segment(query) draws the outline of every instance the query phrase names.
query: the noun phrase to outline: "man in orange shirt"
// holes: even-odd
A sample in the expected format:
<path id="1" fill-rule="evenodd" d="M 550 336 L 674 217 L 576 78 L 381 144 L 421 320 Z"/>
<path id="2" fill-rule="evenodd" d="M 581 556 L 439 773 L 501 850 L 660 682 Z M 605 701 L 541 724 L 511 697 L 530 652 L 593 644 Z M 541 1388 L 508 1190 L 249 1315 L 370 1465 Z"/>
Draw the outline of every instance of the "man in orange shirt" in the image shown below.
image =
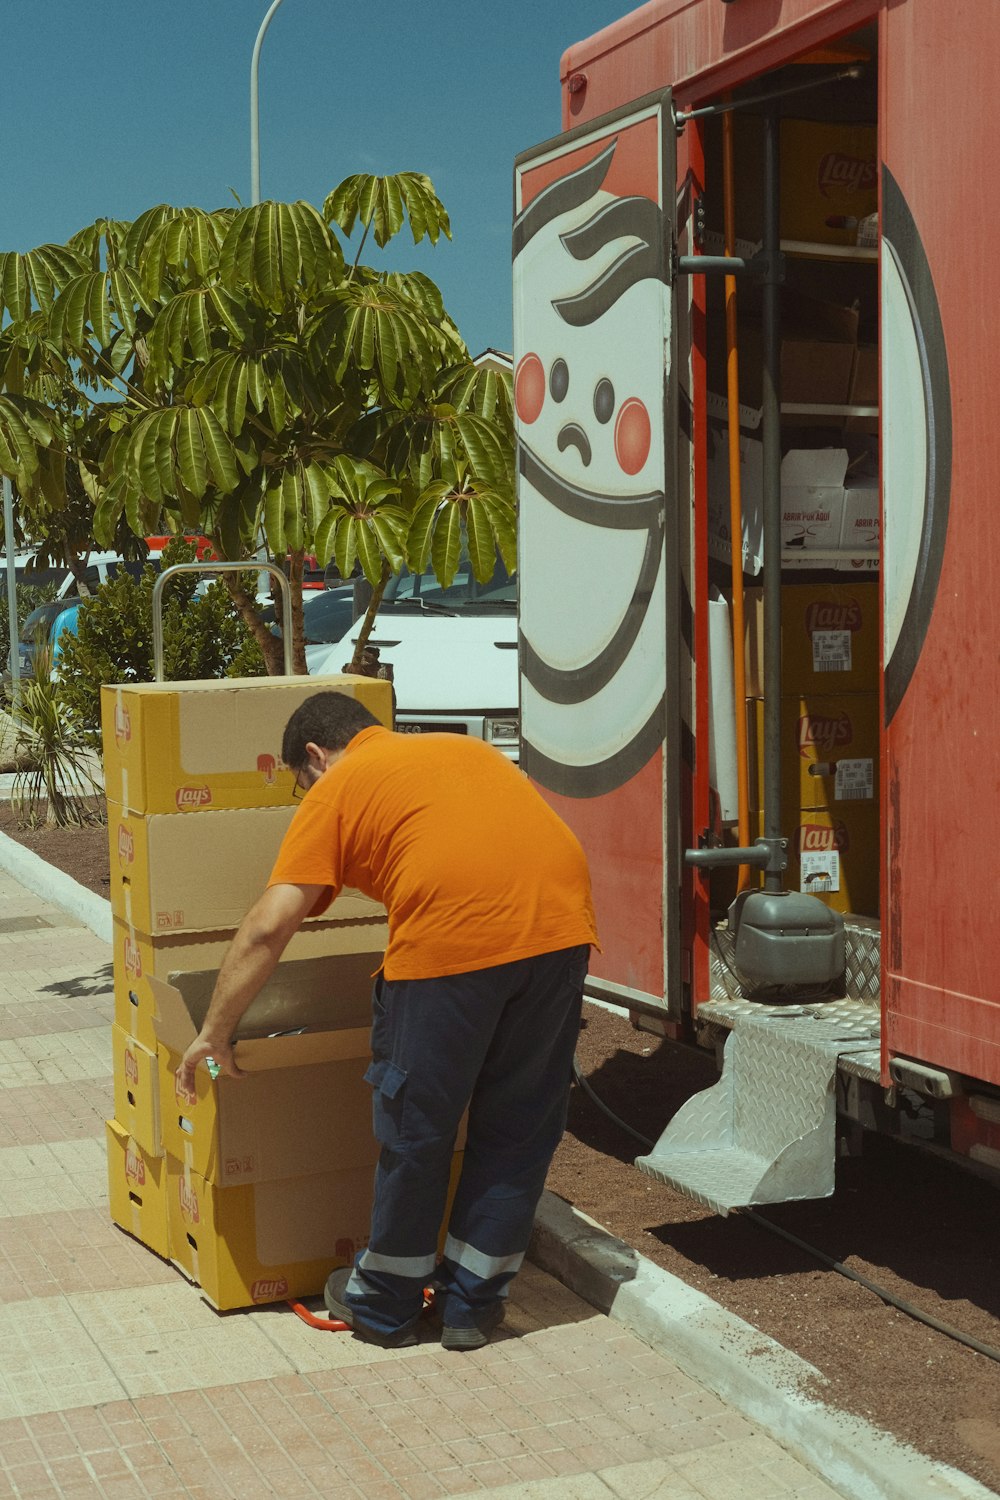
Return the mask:
<path id="1" fill-rule="evenodd" d="M 369 1243 L 351 1268 L 333 1272 L 326 1287 L 326 1306 L 363 1338 L 390 1348 L 414 1344 L 426 1284 L 434 1283 L 446 1349 L 480 1348 L 502 1319 L 507 1288 L 523 1259 L 549 1163 L 563 1132 L 589 947 L 597 941 L 585 855 L 573 834 L 498 750 L 458 735 L 403 736 L 385 729 L 363 705 L 344 694 L 324 691 L 301 704 L 287 724 L 281 753 L 305 794 L 284 840 L 266 892 L 246 917 L 225 959 L 203 1028 L 182 1061 L 177 1078 L 191 1087 L 196 1063 L 211 1055 L 222 1071 L 237 1075 L 230 1041 L 237 1024 L 303 919 L 324 910 L 345 884 L 379 899 L 389 912 L 389 943 L 373 997 L 371 1082 L 375 1132 L 380 1145 Z M 467 1109 L 469 1133 L 442 1258 L 436 1252 L 457 1129 Z"/>

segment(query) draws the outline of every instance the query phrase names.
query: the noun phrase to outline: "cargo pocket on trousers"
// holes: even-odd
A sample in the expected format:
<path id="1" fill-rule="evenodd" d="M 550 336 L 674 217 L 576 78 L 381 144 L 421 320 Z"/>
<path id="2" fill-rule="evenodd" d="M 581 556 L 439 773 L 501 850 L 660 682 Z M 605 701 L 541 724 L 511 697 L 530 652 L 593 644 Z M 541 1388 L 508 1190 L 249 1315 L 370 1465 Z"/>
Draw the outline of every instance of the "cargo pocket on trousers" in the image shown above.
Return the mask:
<path id="1" fill-rule="evenodd" d="M 407 1074 L 388 1059 L 377 1059 L 370 1064 L 364 1076 L 366 1081 L 373 1087 L 373 1128 L 376 1140 L 383 1146 L 391 1150 L 397 1149 L 403 1137 L 403 1119 Z"/>

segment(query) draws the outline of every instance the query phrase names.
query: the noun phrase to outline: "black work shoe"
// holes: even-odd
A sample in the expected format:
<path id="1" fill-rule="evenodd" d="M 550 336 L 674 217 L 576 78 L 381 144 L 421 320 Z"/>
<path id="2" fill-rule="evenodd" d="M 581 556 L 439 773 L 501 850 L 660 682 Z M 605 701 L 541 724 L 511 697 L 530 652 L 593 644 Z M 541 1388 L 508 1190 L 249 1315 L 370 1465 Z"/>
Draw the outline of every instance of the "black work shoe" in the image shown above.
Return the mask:
<path id="1" fill-rule="evenodd" d="M 478 1324 L 472 1327 L 456 1327 L 443 1324 L 440 1346 L 444 1349 L 455 1351 L 466 1351 L 481 1348 L 487 1344 L 494 1329 L 502 1323 L 505 1315 L 505 1304 L 503 1300 L 498 1300 L 483 1313 Z"/>
<path id="2" fill-rule="evenodd" d="M 344 1267 L 332 1272 L 324 1287 L 324 1301 L 327 1309 L 333 1318 L 343 1321 L 360 1340 L 385 1348 L 401 1348 L 412 1347 L 419 1342 L 415 1326 L 407 1326 L 395 1333 L 381 1333 L 364 1325 L 356 1320 L 355 1310 L 344 1301 L 347 1284 L 353 1272 L 353 1267 Z"/>

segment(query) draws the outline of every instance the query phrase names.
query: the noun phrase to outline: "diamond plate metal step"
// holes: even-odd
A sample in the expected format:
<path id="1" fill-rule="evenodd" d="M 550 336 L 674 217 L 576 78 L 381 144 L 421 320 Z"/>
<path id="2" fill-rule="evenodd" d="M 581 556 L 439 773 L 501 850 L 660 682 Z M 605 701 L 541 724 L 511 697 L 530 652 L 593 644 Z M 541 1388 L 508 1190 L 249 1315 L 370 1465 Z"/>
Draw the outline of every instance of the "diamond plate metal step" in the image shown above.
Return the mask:
<path id="1" fill-rule="evenodd" d="M 806 1014 L 831 1020 L 871 1027 L 872 1045 L 867 1049 L 843 1055 L 840 1060 L 840 1070 L 874 1083 L 881 1081 L 881 1063 L 879 1046 L 880 1026 L 880 925 L 878 920 L 848 914 L 845 918 L 847 968 L 844 998 L 803 1002 L 798 1005 L 764 1003 L 743 999 L 733 968 L 733 940 L 726 923 L 713 930 L 710 954 L 710 1001 L 698 1006 L 697 1024 L 710 1023 L 730 1030 L 742 1016 L 769 1016 L 781 1020 Z"/>
<path id="2" fill-rule="evenodd" d="M 716 1085 L 692 1098 L 675 1114 L 651 1153 L 635 1161 L 641 1170 L 723 1215 L 738 1207 L 831 1195 L 834 1188 L 836 1130 L 835 1079 L 839 1061 L 854 1053 L 871 1055 L 878 1032 L 878 1016 L 824 1012 L 821 1005 L 794 1007 L 752 1006 L 740 1001 L 741 1009 L 731 1014 L 721 1077 Z"/>

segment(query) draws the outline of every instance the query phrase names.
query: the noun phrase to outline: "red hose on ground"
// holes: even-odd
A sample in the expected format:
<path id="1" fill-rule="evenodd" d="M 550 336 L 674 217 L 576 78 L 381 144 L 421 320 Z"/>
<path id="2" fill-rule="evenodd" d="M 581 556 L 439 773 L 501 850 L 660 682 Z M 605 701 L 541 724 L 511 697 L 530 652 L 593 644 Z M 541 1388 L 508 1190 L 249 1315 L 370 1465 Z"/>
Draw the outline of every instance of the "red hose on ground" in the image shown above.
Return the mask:
<path id="1" fill-rule="evenodd" d="M 351 1331 L 350 1325 L 340 1320 L 314 1314 L 303 1303 L 289 1299 L 287 1304 L 297 1316 L 303 1320 L 308 1326 L 320 1330 L 340 1332 L 345 1331 Z M 425 1304 L 424 1309 L 425 1313 L 433 1305 L 434 1293 L 432 1288 L 425 1288 L 424 1293 Z"/>

